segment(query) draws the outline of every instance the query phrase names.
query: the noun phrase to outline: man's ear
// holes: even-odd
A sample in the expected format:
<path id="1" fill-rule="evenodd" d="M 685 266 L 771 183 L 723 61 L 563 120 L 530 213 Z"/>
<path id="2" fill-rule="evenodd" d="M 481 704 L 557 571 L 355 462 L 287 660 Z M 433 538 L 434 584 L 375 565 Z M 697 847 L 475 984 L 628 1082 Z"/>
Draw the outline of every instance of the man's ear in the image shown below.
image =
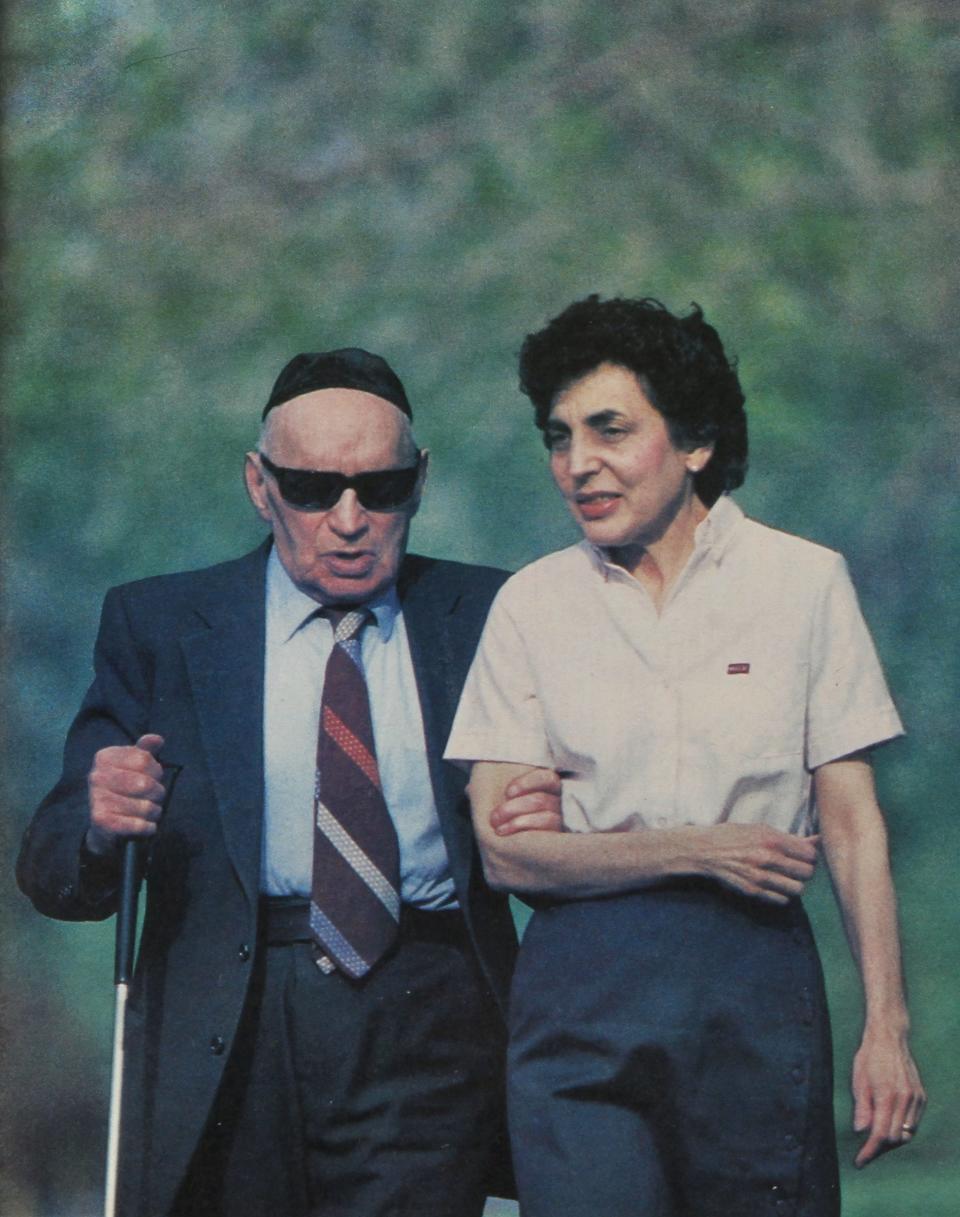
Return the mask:
<path id="1" fill-rule="evenodd" d="M 268 499 L 265 475 L 257 454 L 251 451 L 245 455 L 244 477 L 247 493 L 258 515 L 268 524 L 272 524 L 272 516 Z"/>

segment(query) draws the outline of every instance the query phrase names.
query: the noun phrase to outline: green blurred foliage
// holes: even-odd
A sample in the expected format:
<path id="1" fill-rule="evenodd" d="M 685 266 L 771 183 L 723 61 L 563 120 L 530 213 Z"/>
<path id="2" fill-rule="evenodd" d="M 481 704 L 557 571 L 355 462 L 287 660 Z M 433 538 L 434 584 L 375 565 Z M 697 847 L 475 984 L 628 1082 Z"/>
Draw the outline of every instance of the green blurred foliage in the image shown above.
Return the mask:
<path id="1" fill-rule="evenodd" d="M 58 748 L 86 681 L 99 601 L 110 583 L 236 555 L 261 535 L 241 489 L 240 466 L 273 377 L 292 352 L 357 343 L 387 354 L 406 382 L 434 466 L 414 545 L 428 552 L 514 567 L 572 537 L 514 376 L 521 337 L 586 291 L 657 295 L 675 309 L 697 299 L 740 359 L 752 426 L 752 471 L 739 500 L 757 516 L 845 551 L 912 736 L 878 760 L 899 880 L 917 1049 L 934 1101 L 917 1143 L 845 1182 L 849 1214 L 953 1213 L 960 1176 L 951 1136 L 960 1114 L 953 1044 L 957 1031 L 954 771 L 958 697 L 956 543 L 958 239 L 954 142 L 960 81 L 960 28 L 946 0 L 699 0 L 653 0 L 639 7 L 608 0 L 288 0 L 196 6 L 180 0 L 21 0 L 6 7 L 6 209 L 4 637 L 7 658 L 4 853 L 10 859 L 32 807 L 56 775 Z M 81 1217 L 99 1205 L 110 1036 L 110 928 L 44 923 L 13 890 L 4 877 L 4 1212 Z M 809 900 L 824 949 L 838 1042 L 838 1117 L 848 1125 L 845 1078 L 860 1019 L 858 987 L 824 882 Z"/>

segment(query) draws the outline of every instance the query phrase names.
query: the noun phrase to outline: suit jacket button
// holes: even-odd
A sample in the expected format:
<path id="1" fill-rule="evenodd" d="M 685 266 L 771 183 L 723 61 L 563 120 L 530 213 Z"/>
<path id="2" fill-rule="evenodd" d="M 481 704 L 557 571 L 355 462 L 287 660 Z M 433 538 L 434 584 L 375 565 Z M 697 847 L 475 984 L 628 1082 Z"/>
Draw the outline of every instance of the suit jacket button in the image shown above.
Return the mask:
<path id="1" fill-rule="evenodd" d="M 217 1056 L 222 1055 L 225 1050 L 225 1043 L 222 1037 L 218 1035 L 211 1037 L 209 1048 L 211 1053 Z"/>
<path id="2" fill-rule="evenodd" d="M 250 958 L 251 953 L 250 948 L 247 943 L 241 943 L 237 951 L 239 962 L 247 962 Z"/>

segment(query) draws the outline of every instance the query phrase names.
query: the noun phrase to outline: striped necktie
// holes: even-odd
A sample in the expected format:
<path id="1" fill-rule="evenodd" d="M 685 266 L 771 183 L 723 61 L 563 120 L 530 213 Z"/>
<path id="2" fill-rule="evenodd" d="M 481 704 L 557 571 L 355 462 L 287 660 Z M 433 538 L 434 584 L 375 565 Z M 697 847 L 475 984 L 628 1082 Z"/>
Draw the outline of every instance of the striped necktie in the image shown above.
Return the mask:
<path id="1" fill-rule="evenodd" d="M 325 972 L 337 967 L 355 980 L 365 976 L 396 940 L 400 913 L 399 848 L 396 831 L 382 794 L 376 757 L 368 694 L 361 661 L 360 632 L 374 615 L 366 608 L 325 609 L 334 631 L 334 645 L 326 667 L 319 725 L 314 806 L 315 812 L 314 849 L 310 917 L 311 930 L 324 954 L 317 962 Z"/>

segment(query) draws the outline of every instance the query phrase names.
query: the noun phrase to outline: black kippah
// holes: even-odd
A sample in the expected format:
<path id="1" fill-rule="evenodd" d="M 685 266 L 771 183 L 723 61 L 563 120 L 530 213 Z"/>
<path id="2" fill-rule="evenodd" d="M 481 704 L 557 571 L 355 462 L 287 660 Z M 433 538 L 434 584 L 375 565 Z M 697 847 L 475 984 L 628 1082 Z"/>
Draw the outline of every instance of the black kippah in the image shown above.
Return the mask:
<path id="1" fill-rule="evenodd" d="M 401 381 L 384 359 L 359 348 L 344 348 L 328 352 L 298 354 L 289 361 L 278 376 L 262 414 L 262 419 L 275 407 L 303 394 L 326 388 L 350 388 L 367 392 L 391 402 L 412 420 L 412 411 Z"/>

